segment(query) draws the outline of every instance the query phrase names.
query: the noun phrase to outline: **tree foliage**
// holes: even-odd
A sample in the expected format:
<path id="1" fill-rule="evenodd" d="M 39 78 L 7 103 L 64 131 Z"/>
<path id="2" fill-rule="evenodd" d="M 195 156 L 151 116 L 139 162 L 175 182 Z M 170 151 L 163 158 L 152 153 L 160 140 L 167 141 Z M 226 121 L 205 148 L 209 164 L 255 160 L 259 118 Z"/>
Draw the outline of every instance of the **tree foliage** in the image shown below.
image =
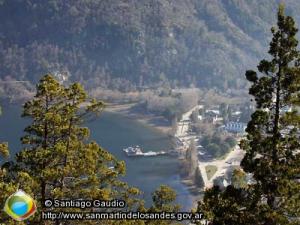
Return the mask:
<path id="1" fill-rule="evenodd" d="M 169 187 L 165 185 L 161 185 L 157 190 L 153 192 L 152 197 L 153 203 L 152 207 L 149 208 L 148 212 L 178 212 L 180 208 L 179 204 L 174 204 L 177 195 L 175 191 Z M 158 220 L 156 221 L 146 221 L 145 224 L 154 225 L 160 225 L 177 224 L 181 224 L 176 221 L 168 220 L 164 220 L 160 221 Z"/>
<path id="2" fill-rule="evenodd" d="M 245 172 L 240 169 L 234 169 L 232 173 L 231 182 L 232 185 L 236 188 L 246 188 L 247 186 L 247 178 Z"/>
<path id="3" fill-rule="evenodd" d="M 264 50 L 265 41 L 268 36 L 267 30 L 273 18 L 271 11 L 275 13 L 277 0 L 267 0 L 213 1 L 209 0 L 195 1 L 191 0 L 177 1 L 160 0 L 152 1 L 145 0 L 117 1 L 78 0 L 53 0 L 49 1 L 39 0 L 2 0 L 0 6 L 0 18 L 1 22 L 0 31 L 0 61 L 5 63 L 0 64 L 0 78 L 5 80 L 8 76 L 18 80 L 28 80 L 34 83 L 40 79 L 40 75 L 49 72 L 65 72 L 70 74 L 72 81 L 79 81 L 92 88 L 99 86 L 112 89 L 118 89 L 123 91 L 132 90 L 138 85 L 149 85 L 163 82 L 173 86 L 179 85 L 183 86 L 218 87 L 225 90 L 229 87 L 242 87 L 245 83 L 240 75 L 245 66 L 253 65 Z M 300 21 L 298 13 L 300 6 L 299 1 L 291 0 L 289 4 L 289 9 Z"/>
<path id="4" fill-rule="evenodd" d="M 59 83 L 52 75 L 48 74 L 43 77 L 38 84 L 35 97 L 24 104 L 23 117 L 30 118 L 31 123 L 25 128 L 25 134 L 21 139 L 24 148 L 16 156 L 16 161 L 9 161 L 3 164 L 0 171 L 0 202 L 4 202 L 9 195 L 21 188 L 36 200 L 39 212 L 29 219 L 25 224 L 136 224 L 168 224 L 172 222 L 158 221 L 153 222 L 140 220 L 105 220 L 101 221 L 91 220 L 70 221 L 58 220 L 51 222 L 42 219 L 41 213 L 48 211 L 87 211 L 92 209 L 56 208 L 48 208 L 44 206 L 45 199 L 82 199 L 91 200 L 95 199 L 106 200 L 124 200 L 127 206 L 121 209 L 122 212 L 137 211 L 148 212 L 178 212 L 179 206 L 174 203 L 176 196 L 176 192 L 167 186 L 162 186 L 153 193 L 153 207 L 146 209 L 142 199 L 137 197 L 142 193 L 139 189 L 131 187 L 120 179 L 126 172 L 124 161 L 119 161 L 111 154 L 89 138 L 90 133 L 88 128 L 83 126 L 84 121 L 100 113 L 105 106 L 103 102 L 90 99 L 81 85 L 77 83 L 66 86 Z M 0 222 L 7 224 L 16 224 L 2 211 Z M 7 144 L 0 144 L 1 156 L 8 156 Z M 102 209 L 106 211 L 111 209 Z"/>
<path id="5" fill-rule="evenodd" d="M 216 132 L 212 135 L 207 135 L 203 136 L 201 140 L 201 144 L 207 152 L 209 154 L 214 157 L 221 157 L 225 155 L 236 145 L 236 141 L 234 137 L 230 136 L 225 137 L 227 136 L 222 135 L 219 133 Z"/>
<path id="6" fill-rule="evenodd" d="M 299 139 L 300 131 L 300 117 L 299 113 L 300 99 L 300 77 L 299 52 L 297 48 L 298 42 L 296 38 L 297 29 L 293 18 L 284 14 L 284 7 L 280 4 L 277 16 L 277 26 L 271 29 L 273 36 L 270 46 L 269 52 L 271 59 L 261 61 L 258 66 L 259 75 L 254 71 L 246 71 L 246 77 L 252 84 L 249 93 L 254 96 L 258 108 L 252 115 L 247 127 L 247 137 L 241 141 L 240 146 L 247 153 L 240 164 L 245 172 L 253 174 L 254 184 L 235 188 L 230 185 L 223 193 L 214 189 L 207 192 L 203 202 L 199 204 L 200 209 L 207 210 L 211 224 L 266 224 L 270 225 L 289 224 L 300 224 L 300 185 L 299 181 L 300 167 L 300 143 Z M 233 218 L 228 221 L 220 219 L 225 213 Z M 237 193 L 245 193 L 239 198 L 235 198 Z M 210 208 L 217 200 L 218 206 Z"/>
<path id="7" fill-rule="evenodd" d="M 125 174 L 125 166 L 124 162 L 118 160 L 107 151 L 102 148 L 95 142 L 89 140 L 89 129 L 82 126 L 83 121 L 93 115 L 101 112 L 104 106 L 104 102 L 99 102 L 93 99 L 89 99 L 86 93 L 80 84 L 74 83 L 67 87 L 62 85 L 50 75 L 46 75 L 41 80 L 37 86 L 36 96 L 31 100 L 25 103 L 23 112 L 23 116 L 32 120 L 31 124 L 25 128 L 25 136 L 21 138 L 24 148 L 16 155 L 16 162 L 11 162 L 8 166 L 9 178 L 15 183 L 17 183 L 19 188 L 32 195 L 38 204 L 38 208 L 42 211 L 47 210 L 42 203 L 47 199 L 100 199 L 104 200 L 121 199 L 127 201 L 127 210 L 131 209 L 135 209 L 140 206 L 135 199 L 130 197 L 140 194 L 139 189 L 128 187 L 126 183 L 118 179 Z M 38 213 L 31 221 L 44 224 Z"/>

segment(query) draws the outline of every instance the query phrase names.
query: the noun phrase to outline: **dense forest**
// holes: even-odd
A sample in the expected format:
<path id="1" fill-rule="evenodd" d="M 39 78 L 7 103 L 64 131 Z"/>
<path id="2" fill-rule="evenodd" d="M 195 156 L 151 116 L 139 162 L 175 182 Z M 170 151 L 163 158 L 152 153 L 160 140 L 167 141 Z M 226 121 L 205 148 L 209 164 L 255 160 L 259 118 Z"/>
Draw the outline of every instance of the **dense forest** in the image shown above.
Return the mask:
<path id="1" fill-rule="evenodd" d="M 61 1 L 55 0 L 0 0 L 0 93 L 9 95 L 10 90 L 7 86 L 11 80 L 23 80 L 28 81 L 32 84 L 38 82 L 42 74 L 50 72 L 63 74 L 72 81 L 80 81 L 88 89 L 99 87 L 124 91 L 133 90 L 145 86 L 167 85 L 173 87 L 179 86 L 216 87 L 221 89 L 234 88 L 243 88 L 246 82 L 243 76 L 243 71 L 254 66 L 266 51 L 270 35 L 269 29 L 274 21 L 274 17 L 279 0 L 215 0 L 184 0 L 180 1 L 160 0 L 78 0 L 74 1 L 68 0 Z M 297 13 L 300 9 L 300 2 L 293 0 L 286 0 L 287 13 L 295 17 L 296 21 L 300 21 L 300 17 Z M 26 83 L 20 87 L 30 88 L 30 84 Z"/>

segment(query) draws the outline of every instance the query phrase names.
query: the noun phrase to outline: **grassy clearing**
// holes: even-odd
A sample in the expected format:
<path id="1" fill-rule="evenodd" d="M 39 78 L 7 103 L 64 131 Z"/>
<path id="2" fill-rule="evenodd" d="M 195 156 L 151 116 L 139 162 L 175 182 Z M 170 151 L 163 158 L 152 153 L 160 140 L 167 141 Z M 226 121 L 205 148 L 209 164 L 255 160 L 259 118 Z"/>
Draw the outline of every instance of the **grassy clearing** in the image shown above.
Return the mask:
<path id="1" fill-rule="evenodd" d="M 208 180 L 210 180 L 213 175 L 217 172 L 217 167 L 212 165 L 209 165 L 205 167 L 205 168 L 207 175 Z"/>

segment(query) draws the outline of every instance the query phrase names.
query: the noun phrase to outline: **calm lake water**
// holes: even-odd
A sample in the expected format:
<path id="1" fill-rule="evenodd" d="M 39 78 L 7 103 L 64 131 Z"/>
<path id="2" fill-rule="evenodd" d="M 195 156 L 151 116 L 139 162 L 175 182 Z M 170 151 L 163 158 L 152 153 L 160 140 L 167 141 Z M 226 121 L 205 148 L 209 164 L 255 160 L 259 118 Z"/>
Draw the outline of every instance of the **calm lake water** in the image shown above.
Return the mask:
<path id="1" fill-rule="evenodd" d="M 183 210 L 188 210 L 191 206 L 192 202 L 192 198 L 186 186 L 180 182 L 178 161 L 174 158 L 165 156 L 153 157 L 127 157 L 122 150 L 123 148 L 134 145 L 140 145 L 146 151 L 155 151 L 171 149 L 171 142 L 168 137 L 150 127 L 118 114 L 108 113 L 104 112 L 100 117 L 87 124 L 91 131 L 91 139 L 94 140 L 120 160 L 124 160 L 126 163 L 127 172 L 124 178 L 130 185 L 137 187 L 142 190 L 148 206 L 151 202 L 151 193 L 161 184 L 166 184 L 176 190 L 178 197 L 177 202 L 183 206 Z M 0 116 L 0 141 L 8 141 L 12 155 L 20 150 L 21 146 L 20 142 L 20 138 L 23 134 L 23 130 L 28 122 L 24 119 L 20 117 L 21 113 L 20 107 L 16 106 L 6 106 L 2 108 L 2 116 Z"/>

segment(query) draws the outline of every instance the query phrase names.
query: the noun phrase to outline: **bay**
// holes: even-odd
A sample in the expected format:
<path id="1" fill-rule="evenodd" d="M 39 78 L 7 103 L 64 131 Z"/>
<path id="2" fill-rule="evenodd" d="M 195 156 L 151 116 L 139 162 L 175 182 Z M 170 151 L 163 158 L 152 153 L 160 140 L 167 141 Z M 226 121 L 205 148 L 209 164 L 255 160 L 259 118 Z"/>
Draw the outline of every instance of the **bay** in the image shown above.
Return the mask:
<path id="1" fill-rule="evenodd" d="M 181 183 L 179 175 L 179 164 L 177 159 L 168 156 L 146 157 L 129 157 L 121 150 L 126 147 L 138 145 L 142 147 L 144 151 L 154 151 L 167 150 L 172 147 L 170 138 L 153 128 L 119 114 L 104 112 L 99 117 L 87 123 L 86 126 L 90 128 L 91 132 L 91 140 L 95 141 L 112 154 L 119 160 L 124 160 L 126 164 L 126 176 L 122 178 L 132 186 L 138 187 L 143 193 L 143 197 L 146 201 L 148 207 L 151 203 L 151 193 L 162 184 L 166 184 L 176 190 L 177 194 L 177 202 L 183 206 L 182 210 L 189 210 L 192 204 L 192 197 L 185 185 Z M 0 119 L 0 141 L 8 141 L 12 156 L 21 149 L 20 138 L 23 134 L 24 129 L 29 121 L 20 117 L 21 113 L 21 106 L 6 106 L 2 108 L 3 113 Z"/>

